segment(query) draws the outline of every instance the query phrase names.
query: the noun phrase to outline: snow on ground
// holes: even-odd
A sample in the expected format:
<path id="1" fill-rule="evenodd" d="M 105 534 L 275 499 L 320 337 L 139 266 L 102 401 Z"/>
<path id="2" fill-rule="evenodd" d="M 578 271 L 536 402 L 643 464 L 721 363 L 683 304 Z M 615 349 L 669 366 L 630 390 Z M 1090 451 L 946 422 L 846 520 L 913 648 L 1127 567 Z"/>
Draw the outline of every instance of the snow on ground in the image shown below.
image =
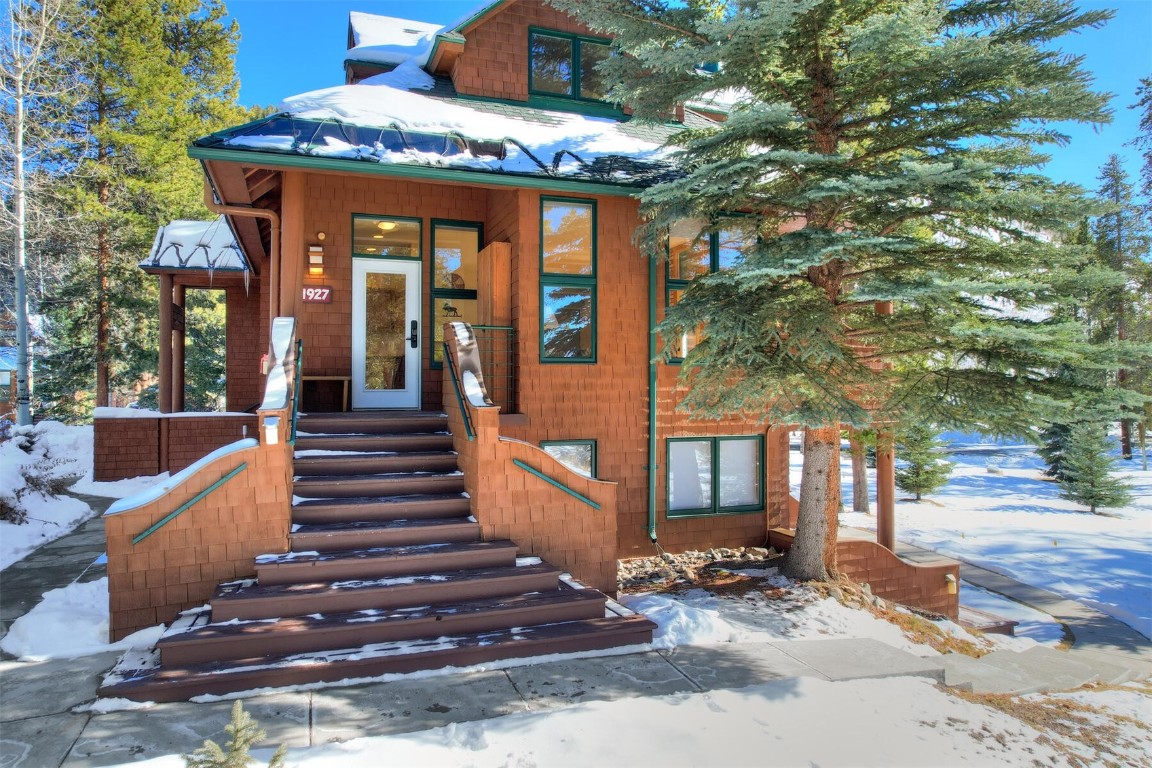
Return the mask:
<path id="1" fill-rule="evenodd" d="M 1117 462 L 1117 474 L 1131 478 L 1134 500 L 1124 508 L 1103 510 L 1105 514 L 1091 515 L 1072 502 L 1059 498 L 1059 486 L 1042 476 L 1044 464 L 1030 444 L 994 443 L 975 435 L 948 434 L 952 444 L 948 459 L 956 464 L 947 486 L 918 502 L 897 497 L 896 539 L 969 562 L 1090 605 L 1152 637 L 1152 471 L 1140 470 L 1140 461 Z M 842 525 L 875 530 L 875 516 L 848 512 L 840 515 Z M 851 503 L 850 458 L 845 450 L 842 460 L 845 499 Z M 801 458 L 795 447 L 792 452 L 793 490 L 798 493 Z"/>

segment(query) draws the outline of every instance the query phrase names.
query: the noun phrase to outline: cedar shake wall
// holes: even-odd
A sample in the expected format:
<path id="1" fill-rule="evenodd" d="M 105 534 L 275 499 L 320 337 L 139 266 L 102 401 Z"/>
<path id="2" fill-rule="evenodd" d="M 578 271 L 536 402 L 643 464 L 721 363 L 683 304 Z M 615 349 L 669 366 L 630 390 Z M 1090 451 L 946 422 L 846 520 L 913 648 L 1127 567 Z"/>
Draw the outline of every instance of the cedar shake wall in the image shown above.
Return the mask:
<path id="1" fill-rule="evenodd" d="M 226 383 L 226 408 L 231 411 L 245 411 L 260 403 L 262 395 L 263 377 L 260 370 L 260 358 L 268 346 L 267 295 L 261 288 L 261 281 L 253 279 L 247 291 L 242 287 L 230 287 L 226 289 L 227 334 L 226 343 L 226 364 L 228 373 Z"/>
<path id="2" fill-rule="evenodd" d="M 527 0 L 511 5 L 487 17 L 477 26 L 464 30 L 466 41 L 464 50 L 453 67 L 452 78 L 458 92 L 467 95 L 522 101 L 528 99 L 528 28 L 533 27 L 582 34 L 591 34 L 587 28 L 579 24 L 571 17 L 536 0 Z"/>
<path id="3" fill-rule="evenodd" d="M 325 273 L 322 277 L 308 277 L 300 270 L 283 276 L 285 280 L 297 282 L 296 296 L 303 285 L 327 285 L 333 288 L 333 298 L 330 304 L 299 304 L 297 332 L 304 341 L 304 375 L 351 375 L 351 357 L 352 218 L 354 214 L 415 218 L 421 220 L 423 265 L 421 295 L 424 310 L 420 329 L 424 359 L 423 382 L 423 406 L 427 409 L 440 409 L 441 371 L 430 366 L 429 332 L 431 319 L 428 310 L 432 263 L 430 252 L 432 218 L 485 223 L 489 212 L 488 191 L 480 188 L 419 183 L 400 180 L 319 174 L 304 174 L 303 243 L 323 245 Z M 326 236 L 323 241 L 317 240 L 316 233 L 323 231 Z M 485 225 L 485 240 L 491 238 Z"/>
<path id="4" fill-rule="evenodd" d="M 118 418 L 94 418 L 94 480 L 102 482 L 183 470 L 214 450 L 243 438 L 256 436 L 257 418 L 256 414 L 197 416 L 179 414 Z"/>
<path id="5" fill-rule="evenodd" d="M 179 612 L 206 603 L 221 582 L 254 575 L 254 558 L 257 554 L 286 552 L 290 517 L 291 446 L 283 438 L 279 445 L 244 448 L 214 460 L 160 497 L 137 508 L 105 515 L 110 603 L 110 635 L 113 642 L 145 627 L 173 621 Z M 246 461 L 247 468 L 135 546 L 132 539 Z"/>

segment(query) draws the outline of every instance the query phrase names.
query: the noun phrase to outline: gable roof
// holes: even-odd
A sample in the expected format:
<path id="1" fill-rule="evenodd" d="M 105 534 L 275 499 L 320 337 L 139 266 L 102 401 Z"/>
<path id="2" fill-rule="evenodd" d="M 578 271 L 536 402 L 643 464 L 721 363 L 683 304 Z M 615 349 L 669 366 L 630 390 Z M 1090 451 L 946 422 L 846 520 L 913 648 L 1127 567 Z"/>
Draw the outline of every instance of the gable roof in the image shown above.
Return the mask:
<path id="1" fill-rule="evenodd" d="M 149 255 L 138 266 L 150 272 L 163 272 L 193 270 L 235 272 L 250 272 L 249 263 L 236 242 L 235 238 L 224 216 L 211 221 L 175 220 L 159 228 Z"/>
<path id="2" fill-rule="evenodd" d="M 347 85 L 305 93 L 285 99 L 277 115 L 195 141 L 192 156 L 209 157 L 203 150 L 232 150 L 385 165 L 400 173 L 406 168 L 433 168 L 492 175 L 535 177 L 635 188 L 650 185 L 677 173 L 663 144 L 682 126 L 544 110 L 517 103 L 476 99 L 458 95 L 448 79 L 429 76 L 411 58 L 389 72 Z M 706 120 L 693 116 L 691 120 L 708 125 Z"/>
<path id="3" fill-rule="evenodd" d="M 436 34 L 443 29 L 439 24 L 430 23 L 352 11 L 349 15 L 349 48 L 345 55 L 345 61 L 355 61 L 395 66 L 410 58 L 426 53 L 430 47 Z"/>

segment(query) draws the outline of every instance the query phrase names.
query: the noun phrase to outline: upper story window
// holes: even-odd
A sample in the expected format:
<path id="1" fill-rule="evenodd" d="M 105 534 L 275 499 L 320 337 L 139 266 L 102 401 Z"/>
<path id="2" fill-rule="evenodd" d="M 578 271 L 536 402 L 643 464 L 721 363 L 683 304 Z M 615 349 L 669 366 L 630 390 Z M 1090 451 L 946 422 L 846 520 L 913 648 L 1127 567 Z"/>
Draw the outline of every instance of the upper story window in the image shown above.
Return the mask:
<path id="1" fill-rule="evenodd" d="M 535 94 L 586 100 L 603 100 L 609 87 L 596 69 L 596 65 L 610 56 L 610 41 L 602 39 L 544 30 L 529 30 L 530 71 L 529 76 L 529 92 Z"/>
<path id="2" fill-rule="evenodd" d="M 541 315 L 541 362 L 577 362 L 594 363 L 596 359 L 596 202 L 587 200 L 543 197 L 541 201 L 540 255 Z"/>
<path id="3" fill-rule="evenodd" d="M 671 306 L 677 303 L 694 278 L 714 272 L 733 267 L 739 262 L 750 243 L 751 234 L 737 226 L 723 227 L 713 232 L 701 234 L 703 226 L 700 221 L 688 220 L 673 225 L 669 231 L 669 256 L 667 265 L 666 296 L 666 305 Z M 672 361 L 683 359 L 698 342 L 703 332 L 703 328 L 695 328 L 682 335 L 678 356 Z"/>

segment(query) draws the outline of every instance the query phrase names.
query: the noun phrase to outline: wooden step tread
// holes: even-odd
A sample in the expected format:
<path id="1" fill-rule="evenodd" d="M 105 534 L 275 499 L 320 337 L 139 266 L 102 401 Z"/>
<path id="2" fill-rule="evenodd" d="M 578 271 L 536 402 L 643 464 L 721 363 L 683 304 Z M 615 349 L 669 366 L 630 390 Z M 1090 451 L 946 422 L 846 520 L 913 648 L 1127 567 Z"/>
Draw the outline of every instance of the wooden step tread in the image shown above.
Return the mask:
<path id="1" fill-rule="evenodd" d="M 292 506 L 292 520 L 298 524 L 339 523 L 358 520 L 386 520 L 428 518 L 442 518 L 467 519 L 470 515 L 470 500 L 464 492 L 449 493 L 414 493 L 383 497 L 297 498 Z"/>
<path id="2" fill-rule="evenodd" d="M 311 475 L 301 476 L 294 478 L 293 497 L 310 498 L 384 497 L 405 495 L 439 493 L 460 493 L 464 491 L 465 481 L 463 473 L 458 470 L 453 472 L 419 472 L 317 476 Z"/>
<path id="3" fill-rule="evenodd" d="M 282 554 L 264 554 L 256 556 L 255 563 L 258 569 L 263 566 L 280 565 L 305 566 L 309 564 L 352 560 L 357 561 L 380 560 L 408 560 L 451 553 L 464 553 L 497 550 L 508 553 L 513 557 L 517 547 L 516 543 L 506 540 L 454 543 L 438 543 L 362 549 L 333 552 L 293 552 Z"/>
<path id="4" fill-rule="evenodd" d="M 445 517 L 441 518 L 407 518 L 379 521 L 359 521 L 330 523 L 294 524 L 290 535 L 315 535 L 336 534 L 349 531 L 428 529 L 434 530 L 448 527 L 469 526 L 478 527 L 478 523 L 465 517 Z"/>
<path id="5" fill-rule="evenodd" d="M 437 606 L 427 605 L 396 609 L 315 614 L 271 620 L 235 621 L 219 623 L 194 622 L 168 631 L 157 644 L 164 665 L 197 663 L 250 656 L 294 653 L 440 636 L 577 620 L 606 616 L 606 596 L 593 588 L 573 591 L 555 591 L 481 599 Z M 210 615 L 210 608 L 201 608 L 203 614 Z"/>
<path id="6" fill-rule="evenodd" d="M 289 536 L 290 551 L 326 551 L 418 545 L 422 544 L 468 542 L 481 540 L 480 525 L 469 517 L 452 517 L 416 519 L 343 521 L 336 523 L 294 524 Z"/>
<path id="7" fill-rule="evenodd" d="M 100 696 L 164 702 L 185 700 L 201 694 L 221 694 L 266 687 L 277 687 L 417 671 L 451 666 L 462 667 L 507 659 L 640 646 L 650 642 L 654 624 L 641 616 L 594 619 L 442 637 L 430 640 L 383 643 L 344 649 L 159 668 L 157 654 L 127 654 L 110 674 L 98 692 Z"/>
<path id="8" fill-rule="evenodd" d="M 396 608 L 445 603 L 558 589 L 560 570 L 544 564 L 518 564 L 514 566 L 492 566 L 414 575 L 346 579 L 331 581 L 318 580 L 307 583 L 261 584 L 252 579 L 221 584 L 211 600 L 214 621 L 287 617 L 317 613 Z"/>
<path id="9" fill-rule="evenodd" d="M 295 476 L 293 480 L 294 484 L 335 483 L 352 483 L 366 481 L 374 481 L 387 482 L 392 481 L 399 482 L 416 479 L 463 478 L 463 472 L 458 470 L 451 471 L 416 471 L 371 473 L 342 475 L 304 474 Z"/>
<path id="10" fill-rule="evenodd" d="M 444 431 L 436 432 L 417 432 L 393 434 L 354 433 L 334 434 L 323 433 L 319 434 L 297 435 L 295 449 L 297 457 L 312 451 L 340 451 L 349 452 L 372 451 L 389 451 L 402 452 L 428 450 L 453 450 L 452 433 Z"/>

